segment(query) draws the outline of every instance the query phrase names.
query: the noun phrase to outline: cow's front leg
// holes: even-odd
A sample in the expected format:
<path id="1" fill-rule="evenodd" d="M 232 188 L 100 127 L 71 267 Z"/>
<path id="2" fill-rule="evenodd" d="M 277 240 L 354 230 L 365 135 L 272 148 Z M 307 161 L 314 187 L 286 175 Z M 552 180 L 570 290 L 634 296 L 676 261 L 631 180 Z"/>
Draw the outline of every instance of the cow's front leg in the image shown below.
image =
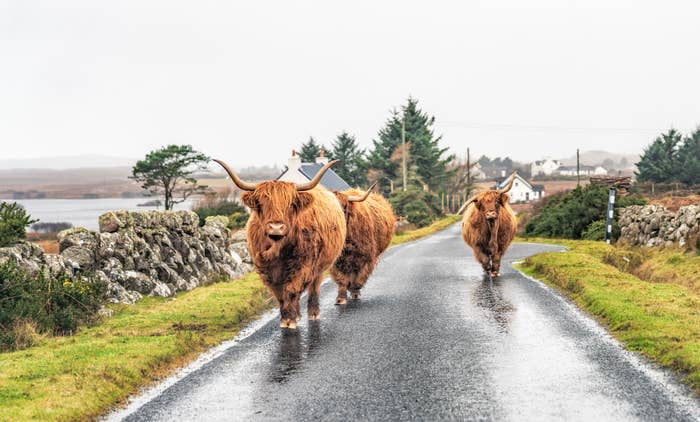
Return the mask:
<path id="1" fill-rule="evenodd" d="M 320 320 L 320 289 L 322 282 L 323 276 L 318 274 L 309 287 L 309 294 L 307 308 L 308 320 Z"/>
<path id="2" fill-rule="evenodd" d="M 489 255 L 485 253 L 479 248 L 475 248 L 473 249 L 475 257 L 477 260 L 481 265 L 485 273 L 490 273 L 491 269 L 491 259 Z"/>
<path id="3" fill-rule="evenodd" d="M 494 277 L 498 277 L 502 274 L 500 274 L 501 259 L 501 254 L 497 252 L 492 258 L 491 276 Z"/>
<path id="4" fill-rule="evenodd" d="M 331 275 L 338 287 L 337 290 L 337 298 L 335 304 L 338 305 L 345 305 L 347 302 L 347 291 L 349 280 L 347 276 L 335 268 L 331 268 Z"/>
<path id="5" fill-rule="evenodd" d="M 283 300 L 280 304 L 281 316 L 281 321 L 280 325 L 282 328 L 297 329 L 297 321 L 299 317 L 299 306 L 300 292 L 295 289 L 290 282 L 285 288 L 283 294 Z"/>

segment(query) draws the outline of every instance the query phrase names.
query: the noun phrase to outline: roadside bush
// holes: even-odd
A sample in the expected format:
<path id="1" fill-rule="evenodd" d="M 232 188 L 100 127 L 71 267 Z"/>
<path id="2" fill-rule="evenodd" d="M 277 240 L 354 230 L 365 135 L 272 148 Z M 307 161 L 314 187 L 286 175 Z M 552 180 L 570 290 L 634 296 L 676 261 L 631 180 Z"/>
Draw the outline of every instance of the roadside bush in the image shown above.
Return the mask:
<path id="1" fill-rule="evenodd" d="M 584 240 L 601 241 L 605 239 L 606 227 L 606 220 L 596 220 L 589 225 L 582 234 L 582 239 Z M 621 230 L 619 225 L 616 220 L 613 220 L 612 235 L 612 239 L 615 240 L 619 238 Z"/>
<path id="2" fill-rule="evenodd" d="M 569 192 L 551 196 L 543 201 L 538 213 L 525 225 L 524 235 L 528 236 L 553 237 L 575 239 L 581 239 L 586 232 L 589 236 L 595 236 L 599 227 L 589 227 L 592 223 L 603 220 L 603 227 L 606 216 L 608 200 L 608 189 L 603 186 L 590 185 L 585 187 L 579 187 Z M 647 202 L 641 198 L 631 196 L 629 197 L 618 197 L 615 205 L 616 209 L 634 205 L 643 205 Z"/>
<path id="3" fill-rule="evenodd" d="M 424 227 L 429 225 L 434 221 L 443 216 L 442 212 L 438 205 L 439 199 L 435 194 L 421 190 L 415 189 L 410 189 L 406 191 L 398 191 L 390 194 L 389 201 L 393 208 L 396 215 L 405 217 L 410 223 L 414 224 L 418 227 Z"/>
<path id="4" fill-rule="evenodd" d="M 94 322 L 105 298 L 106 285 L 102 282 L 91 279 L 72 281 L 62 276 L 53 277 L 48 275 L 46 271 L 40 271 L 36 276 L 32 276 L 16 266 L 14 262 L 9 261 L 0 265 L 0 350 L 5 351 L 31 346 L 43 335 L 64 335 L 74 333 L 79 326 Z"/>
<path id="5" fill-rule="evenodd" d="M 10 246 L 22 239 L 26 238 L 26 228 L 39 220 L 33 220 L 19 204 L 15 203 L 2 202 L 0 205 L 0 247 Z"/>
<path id="6" fill-rule="evenodd" d="M 243 228 L 248 220 L 249 214 L 244 206 L 236 202 L 230 201 L 222 201 L 217 203 L 204 205 L 194 209 L 195 213 L 199 216 L 200 226 L 203 226 L 207 217 L 214 216 L 227 216 L 229 219 L 229 223 L 228 227 L 231 229 Z"/>

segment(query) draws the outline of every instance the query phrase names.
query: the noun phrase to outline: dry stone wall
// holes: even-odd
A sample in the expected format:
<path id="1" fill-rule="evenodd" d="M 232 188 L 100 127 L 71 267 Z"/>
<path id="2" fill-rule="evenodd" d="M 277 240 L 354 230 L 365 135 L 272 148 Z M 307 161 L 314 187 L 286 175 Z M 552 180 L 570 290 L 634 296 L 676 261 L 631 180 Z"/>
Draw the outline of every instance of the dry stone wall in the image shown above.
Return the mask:
<path id="1" fill-rule="evenodd" d="M 180 291 L 189 290 L 222 278 L 236 278 L 252 270 L 252 262 L 247 249 L 245 235 L 242 231 L 232 235 L 226 227 L 227 219 L 223 217 L 209 217 L 201 228 L 195 212 L 185 211 L 170 212 L 156 211 L 133 212 L 118 211 L 103 214 L 99 220 L 100 232 L 93 232 L 83 228 L 74 228 L 60 232 L 58 236 L 60 253 L 56 255 L 47 255 L 36 245 L 24 241 L 12 247 L 0 249 L 0 262 L 12 259 L 29 272 L 47 271 L 53 274 L 65 274 L 69 279 L 91 274 L 105 282 L 108 287 L 108 298 L 110 302 L 133 303 L 144 296 L 171 296 Z"/>
<path id="2" fill-rule="evenodd" d="M 660 205 L 648 205 L 626 207 L 620 211 L 619 222 L 621 229 L 621 240 L 632 245 L 640 245 L 649 247 L 678 245 L 685 246 L 690 243 L 697 246 L 700 235 L 700 205 L 691 205 L 680 208 L 678 212 L 672 212 Z"/>

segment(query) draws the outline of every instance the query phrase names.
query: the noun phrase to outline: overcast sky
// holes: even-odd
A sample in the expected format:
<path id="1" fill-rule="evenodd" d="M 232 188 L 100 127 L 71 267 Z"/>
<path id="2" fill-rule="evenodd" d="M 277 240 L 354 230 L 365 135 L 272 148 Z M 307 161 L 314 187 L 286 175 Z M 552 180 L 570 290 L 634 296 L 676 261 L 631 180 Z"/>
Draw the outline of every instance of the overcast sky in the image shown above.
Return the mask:
<path id="1" fill-rule="evenodd" d="M 362 146 L 368 147 L 393 108 L 401 105 L 409 95 L 416 97 L 425 111 L 436 117 L 436 131 L 454 152 L 511 156 L 519 160 L 571 156 L 577 148 L 637 153 L 661 131 L 672 126 L 686 133 L 700 124 L 700 5 L 695 1 L 564 1 L 342 1 L 68 1 L 0 0 L 0 137 L 3 158 L 91 154 L 137 157 L 168 143 L 190 143 L 207 154 L 229 160 L 235 166 L 284 163 L 291 149 L 312 136 L 327 144 L 343 129 L 355 134 Z"/>

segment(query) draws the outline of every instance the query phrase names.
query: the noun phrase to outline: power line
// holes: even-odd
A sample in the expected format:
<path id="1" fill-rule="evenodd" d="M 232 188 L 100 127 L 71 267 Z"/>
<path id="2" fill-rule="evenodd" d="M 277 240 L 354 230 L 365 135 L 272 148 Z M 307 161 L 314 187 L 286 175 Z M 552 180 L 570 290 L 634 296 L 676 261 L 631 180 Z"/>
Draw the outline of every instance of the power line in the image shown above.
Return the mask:
<path id="1" fill-rule="evenodd" d="M 591 132 L 604 133 L 659 133 L 663 130 L 658 129 L 644 128 L 625 128 L 603 127 L 573 127 L 549 125 L 534 125 L 504 124 L 500 123 L 496 124 L 487 124 L 471 122 L 451 121 L 435 121 L 436 126 L 451 127 L 457 127 L 471 129 L 517 130 L 520 131 L 543 131 L 566 132 L 572 133 L 576 132 L 581 133 Z"/>

